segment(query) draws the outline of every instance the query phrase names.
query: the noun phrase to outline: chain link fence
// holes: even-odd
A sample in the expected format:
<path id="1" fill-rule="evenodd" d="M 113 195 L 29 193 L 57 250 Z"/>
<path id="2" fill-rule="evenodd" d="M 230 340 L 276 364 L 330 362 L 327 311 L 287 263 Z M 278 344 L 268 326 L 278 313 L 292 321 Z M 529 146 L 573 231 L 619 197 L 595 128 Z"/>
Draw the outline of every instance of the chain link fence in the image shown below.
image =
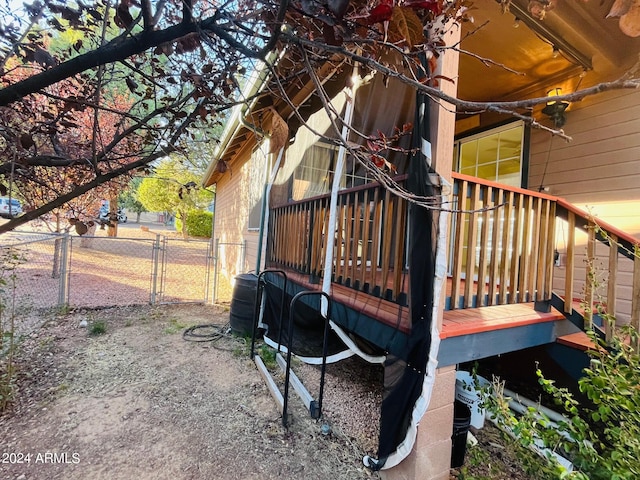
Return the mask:
<path id="1" fill-rule="evenodd" d="M 89 308 L 143 304 L 178 303 L 213 303 L 212 282 L 216 276 L 212 269 L 215 263 L 213 259 L 213 241 L 173 239 L 159 234 L 152 238 L 131 238 L 58 235 L 24 232 L 10 232 L 0 237 L 0 273 L 2 293 L 2 306 L 18 315 L 27 310 L 68 306 L 72 308 Z"/>

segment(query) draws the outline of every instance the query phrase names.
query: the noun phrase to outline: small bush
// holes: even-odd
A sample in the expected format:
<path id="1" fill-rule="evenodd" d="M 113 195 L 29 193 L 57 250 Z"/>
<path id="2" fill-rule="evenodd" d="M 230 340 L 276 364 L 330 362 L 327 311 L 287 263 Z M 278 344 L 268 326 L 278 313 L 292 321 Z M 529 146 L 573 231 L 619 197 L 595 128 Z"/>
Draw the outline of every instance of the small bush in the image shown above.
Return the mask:
<path id="1" fill-rule="evenodd" d="M 92 336 L 97 336 L 106 333 L 106 323 L 103 321 L 97 321 L 90 324 L 89 333 Z"/>
<path id="2" fill-rule="evenodd" d="M 548 464 L 541 463 L 539 467 L 545 478 L 569 478 L 579 480 L 628 480 L 640 478 L 640 379 L 640 357 L 634 347 L 639 335 L 632 327 L 626 327 L 606 345 L 598 340 L 595 332 L 589 332 L 590 337 L 600 348 L 590 351 L 591 363 L 578 383 L 579 389 L 589 400 L 581 403 L 565 388 L 557 387 L 553 380 L 546 379 L 541 371 L 537 370 L 539 381 L 547 393 L 552 395 L 557 405 L 564 411 L 567 421 L 554 424 L 530 407 L 524 415 L 518 416 L 508 409 L 506 397 L 496 393 L 496 382 L 494 382 L 494 396 L 486 395 L 484 404 L 500 425 L 511 430 L 523 447 L 545 447 L 551 451 L 559 453 L 573 463 L 574 470 L 569 472 L 552 458 Z"/>
<path id="3" fill-rule="evenodd" d="M 193 210 L 188 213 L 186 222 L 187 230 L 187 235 L 195 237 L 203 237 L 210 238 L 212 234 L 212 229 L 213 215 L 211 212 L 198 210 Z M 182 231 L 182 221 L 176 217 L 176 231 Z"/>

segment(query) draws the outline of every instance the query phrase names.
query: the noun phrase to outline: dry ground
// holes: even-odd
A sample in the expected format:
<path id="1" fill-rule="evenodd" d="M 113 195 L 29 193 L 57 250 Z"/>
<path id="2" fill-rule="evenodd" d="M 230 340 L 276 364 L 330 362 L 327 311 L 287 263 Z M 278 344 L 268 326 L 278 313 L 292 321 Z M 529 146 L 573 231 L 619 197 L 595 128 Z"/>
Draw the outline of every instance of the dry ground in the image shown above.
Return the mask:
<path id="1" fill-rule="evenodd" d="M 363 454 L 376 454 L 382 372 L 353 358 L 327 367 L 323 422 L 331 427 L 330 435 L 322 435 L 322 424 L 311 419 L 293 392 L 289 406 L 294 415 L 289 430 L 282 427 L 280 415 L 253 363 L 248 359 L 246 342 L 226 335 L 215 342 L 190 343 L 182 338 L 185 327 L 204 323 L 227 324 L 229 315 L 225 308 L 199 305 L 120 307 L 98 310 L 80 310 L 67 315 L 53 316 L 23 340 L 18 357 L 19 387 L 12 408 L 0 416 L 0 480 L 61 480 L 262 479 L 356 480 L 381 478 L 361 465 Z M 478 433 L 482 451 L 468 456 L 468 462 L 459 479 L 528 479 L 513 460 L 496 433 L 486 429 Z M 318 391 L 318 368 L 299 364 L 295 367 L 315 397 Z M 107 329 L 103 335 L 89 334 L 101 321 Z M 81 320 L 87 320 L 89 327 L 79 327 Z"/>
<path id="2" fill-rule="evenodd" d="M 183 340 L 182 331 L 186 325 L 206 323 L 226 324 L 229 314 L 218 307 L 192 306 L 118 308 L 72 314 L 53 319 L 26 339 L 20 354 L 20 386 L 13 409 L 0 417 L 0 436 L 2 443 L 0 479 L 124 479 L 341 479 L 378 478 L 362 467 L 363 439 L 375 437 L 364 419 L 351 418 L 361 426 L 347 435 L 339 421 L 344 412 L 327 410 L 333 433 L 322 436 L 321 425 L 306 415 L 297 398 L 292 398 L 293 422 L 288 431 L 282 427 L 280 415 L 261 378 L 247 356 L 245 344 L 236 338 L 223 338 L 216 342 L 196 343 Z M 352 400 L 358 404 L 374 401 L 371 392 L 356 391 Z M 88 333 L 95 322 L 105 322 L 107 333 L 92 336 Z M 336 382 L 328 378 L 325 402 L 330 403 Z M 88 319 L 89 328 L 78 327 L 82 318 Z M 369 423 L 376 429 L 378 421 L 376 417 Z"/>

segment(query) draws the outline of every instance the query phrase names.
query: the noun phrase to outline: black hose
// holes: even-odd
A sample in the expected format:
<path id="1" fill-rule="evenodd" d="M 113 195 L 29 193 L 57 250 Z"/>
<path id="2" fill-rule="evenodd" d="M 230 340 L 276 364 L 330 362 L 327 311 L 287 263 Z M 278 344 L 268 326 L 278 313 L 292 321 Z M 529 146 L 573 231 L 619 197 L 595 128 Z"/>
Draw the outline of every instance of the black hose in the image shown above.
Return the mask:
<path id="1" fill-rule="evenodd" d="M 229 322 L 225 325 L 211 324 L 194 325 L 184 330 L 183 335 L 183 339 L 187 341 L 198 342 L 213 342 L 213 347 L 223 350 L 233 350 L 233 348 L 223 348 L 216 345 L 214 343 L 223 338 L 239 339 L 232 335 Z"/>

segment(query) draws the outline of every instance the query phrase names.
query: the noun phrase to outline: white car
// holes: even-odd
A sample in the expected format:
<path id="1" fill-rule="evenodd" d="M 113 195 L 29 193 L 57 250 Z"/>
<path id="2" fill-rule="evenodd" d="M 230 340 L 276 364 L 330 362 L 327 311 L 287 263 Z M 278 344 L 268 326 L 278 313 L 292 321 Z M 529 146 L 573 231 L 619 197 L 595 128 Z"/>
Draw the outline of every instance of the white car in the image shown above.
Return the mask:
<path id="1" fill-rule="evenodd" d="M 22 207 L 20 201 L 14 198 L 4 197 L 0 197 L 0 216 L 7 218 L 12 218 L 22 213 Z"/>

